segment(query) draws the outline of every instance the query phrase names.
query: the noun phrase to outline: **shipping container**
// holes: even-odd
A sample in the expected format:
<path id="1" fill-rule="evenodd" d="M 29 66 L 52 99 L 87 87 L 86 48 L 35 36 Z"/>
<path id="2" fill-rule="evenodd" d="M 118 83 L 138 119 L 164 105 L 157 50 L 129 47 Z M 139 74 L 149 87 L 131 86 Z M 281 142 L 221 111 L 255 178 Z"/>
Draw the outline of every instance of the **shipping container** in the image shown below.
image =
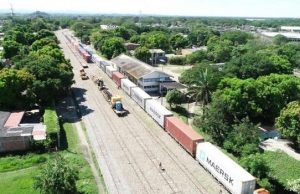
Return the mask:
<path id="1" fill-rule="evenodd" d="M 114 82 L 115 82 L 118 87 L 122 86 L 121 85 L 121 81 L 124 77 L 124 75 L 117 71 L 116 71 L 112 73 L 112 78 Z"/>
<path id="2" fill-rule="evenodd" d="M 196 160 L 206 169 L 233 194 L 252 194 L 255 188 L 256 182 L 255 177 L 254 177 L 235 162 L 218 149 L 217 147 L 208 142 L 197 143 Z"/>
<path id="3" fill-rule="evenodd" d="M 150 99 L 152 99 L 151 96 L 144 91 L 140 88 L 138 87 L 136 87 L 131 89 L 131 98 L 140 106 L 145 110 L 146 103 L 145 102 Z"/>
<path id="4" fill-rule="evenodd" d="M 104 73 L 105 71 L 106 73 L 106 67 L 111 65 L 109 63 L 109 62 L 104 60 L 102 61 L 100 61 L 100 67 Z"/>
<path id="5" fill-rule="evenodd" d="M 106 70 L 105 71 L 107 75 L 111 78 L 112 78 L 112 73 L 116 71 L 116 69 L 111 66 L 106 66 Z"/>
<path id="6" fill-rule="evenodd" d="M 194 131 L 191 127 L 184 123 L 179 119 L 175 117 L 166 117 L 165 124 L 165 130 L 177 141 L 183 146 L 186 151 L 187 151 L 194 157 L 196 153 L 197 143 L 205 141 L 204 140 L 204 138 Z"/>
<path id="7" fill-rule="evenodd" d="M 121 82 L 121 87 L 130 97 L 131 95 L 131 89 L 138 86 L 135 85 L 137 84 L 135 84 L 128 79 L 122 79 Z"/>
<path id="8" fill-rule="evenodd" d="M 148 114 L 162 127 L 164 128 L 165 126 L 165 118 L 169 116 L 173 116 L 172 112 L 168 110 L 158 102 L 157 101 L 152 99 L 153 100 L 147 100 L 146 103 L 146 107 L 145 109 Z"/>

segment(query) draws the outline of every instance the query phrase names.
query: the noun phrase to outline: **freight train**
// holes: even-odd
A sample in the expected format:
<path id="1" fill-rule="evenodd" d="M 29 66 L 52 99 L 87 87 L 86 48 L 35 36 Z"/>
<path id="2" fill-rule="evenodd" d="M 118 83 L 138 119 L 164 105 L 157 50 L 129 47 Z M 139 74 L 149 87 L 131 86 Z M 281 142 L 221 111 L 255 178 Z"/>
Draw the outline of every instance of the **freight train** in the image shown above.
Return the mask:
<path id="1" fill-rule="evenodd" d="M 256 179 L 239 165 L 227 156 L 215 146 L 209 142 L 205 142 L 204 138 L 197 133 L 189 126 L 176 117 L 173 116 L 172 112 L 167 109 L 154 99 L 142 89 L 132 82 L 119 72 L 106 60 L 94 53 L 91 56 L 92 61 L 104 72 L 130 97 L 146 112 L 173 138 L 194 158 L 223 185 L 230 192 L 234 194 L 253 194 L 256 184 Z M 67 36 L 65 35 L 68 40 L 71 39 Z"/>

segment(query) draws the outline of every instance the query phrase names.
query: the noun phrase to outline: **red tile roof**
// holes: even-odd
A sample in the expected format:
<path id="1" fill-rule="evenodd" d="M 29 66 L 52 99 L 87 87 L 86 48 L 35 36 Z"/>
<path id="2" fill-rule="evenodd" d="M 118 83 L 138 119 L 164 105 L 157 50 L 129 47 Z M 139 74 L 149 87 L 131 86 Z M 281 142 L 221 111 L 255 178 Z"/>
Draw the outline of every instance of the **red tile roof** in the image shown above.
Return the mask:
<path id="1" fill-rule="evenodd" d="M 5 124 L 4 123 L 4 127 L 8 128 L 17 127 L 18 127 L 22 119 L 25 112 L 23 111 L 19 111 L 21 112 L 12 112 L 8 118 Z"/>

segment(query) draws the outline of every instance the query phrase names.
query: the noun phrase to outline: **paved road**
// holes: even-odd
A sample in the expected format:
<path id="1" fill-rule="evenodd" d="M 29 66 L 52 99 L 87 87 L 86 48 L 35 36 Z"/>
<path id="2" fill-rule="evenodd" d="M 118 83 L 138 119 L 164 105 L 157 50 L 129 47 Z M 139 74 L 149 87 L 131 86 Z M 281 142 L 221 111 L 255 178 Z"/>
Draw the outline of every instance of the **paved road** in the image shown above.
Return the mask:
<path id="1" fill-rule="evenodd" d="M 117 89 L 115 83 L 94 64 L 89 64 L 89 68 L 86 70 L 89 76 L 95 75 L 102 78 L 113 94 L 118 94 L 124 96 L 123 101 L 124 107 L 129 110 L 130 114 L 122 118 L 117 117 L 103 97 L 91 80 L 82 81 L 79 76 L 80 63 L 84 62 L 63 36 L 61 30 L 56 33 L 66 57 L 70 59 L 74 70 L 76 84 L 73 85 L 73 91 L 79 103 L 89 138 L 93 148 L 105 181 L 109 193 L 118 193 L 122 194 L 129 193 L 189 193 L 218 194 L 221 188 L 223 194 L 227 193 L 209 173 L 208 173 L 186 152 L 161 128 L 137 105 L 121 90 Z M 164 171 L 160 169 L 159 164 L 161 162 Z"/>

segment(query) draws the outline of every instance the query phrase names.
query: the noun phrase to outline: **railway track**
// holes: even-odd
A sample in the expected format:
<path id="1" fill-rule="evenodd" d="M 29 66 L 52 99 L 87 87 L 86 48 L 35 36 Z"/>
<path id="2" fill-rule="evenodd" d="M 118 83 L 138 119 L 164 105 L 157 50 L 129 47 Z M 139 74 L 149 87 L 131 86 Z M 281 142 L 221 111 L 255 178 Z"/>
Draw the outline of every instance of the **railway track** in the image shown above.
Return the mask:
<path id="1" fill-rule="evenodd" d="M 139 184 L 143 191 L 142 193 L 159 193 L 158 189 L 157 181 L 153 181 L 153 178 L 149 178 L 144 166 L 136 157 L 136 153 L 131 144 L 138 145 L 142 152 L 138 154 L 145 156 L 150 163 L 147 163 L 158 177 L 156 178 L 163 181 L 167 185 L 169 192 L 167 193 L 184 193 L 177 184 L 179 179 L 174 180 L 174 172 L 164 171 L 163 173 L 159 167 L 160 160 L 157 153 L 150 146 L 157 145 L 159 152 L 167 157 L 168 161 L 172 162 L 176 170 L 176 176 L 183 176 L 185 180 L 189 181 L 191 187 L 193 187 L 193 193 L 214 193 L 206 189 L 194 174 L 194 172 L 178 159 L 178 155 L 168 147 L 162 138 L 150 128 L 146 124 L 144 119 L 139 114 L 140 108 L 128 97 L 124 97 L 125 106 L 132 113 L 125 118 L 119 118 L 112 112 L 114 111 L 108 112 L 97 111 L 105 106 L 110 110 L 109 104 L 105 101 L 103 96 L 99 97 L 100 92 L 96 86 L 92 81 L 86 81 L 82 82 L 79 77 L 76 78 L 80 80 L 78 86 L 87 89 L 90 94 L 88 101 L 82 104 L 91 107 L 97 107 L 96 111 L 97 115 L 92 116 L 88 115 L 83 118 L 85 123 L 91 130 L 90 131 L 89 138 L 93 138 L 101 154 L 108 169 L 111 178 L 114 184 L 115 193 L 125 193 L 122 186 L 125 180 L 120 180 L 120 178 L 113 173 L 116 169 L 112 168 L 114 166 L 111 162 L 109 145 L 105 145 L 105 141 L 101 136 L 105 134 L 116 138 L 116 142 L 121 149 L 125 156 L 124 160 L 130 165 L 131 171 L 140 183 Z M 74 55 L 77 61 L 74 71 L 75 75 L 78 74 L 78 70 L 81 68 L 83 59 L 81 57 L 73 48 L 62 35 L 62 36 L 71 55 Z M 97 66 L 93 64 L 86 71 L 91 75 L 96 73 L 102 77 L 108 76 Z M 108 124 L 105 130 L 100 133 L 99 127 L 99 123 L 95 122 L 95 116 L 102 117 L 103 121 Z M 105 82 L 109 88 L 113 90 L 113 94 L 118 94 L 122 93 L 123 96 L 128 96 L 122 91 L 118 91 L 112 80 Z M 128 134 L 132 141 L 124 140 L 125 134 Z M 151 142 L 144 140 L 146 136 L 151 139 Z M 130 123 L 135 123 L 138 121 L 139 125 L 133 125 Z M 139 131 L 143 131 L 143 134 L 140 135 Z M 115 116 L 116 120 L 112 120 Z M 121 127 L 121 130 L 117 129 Z M 133 174 L 127 175 L 132 176 Z"/>

